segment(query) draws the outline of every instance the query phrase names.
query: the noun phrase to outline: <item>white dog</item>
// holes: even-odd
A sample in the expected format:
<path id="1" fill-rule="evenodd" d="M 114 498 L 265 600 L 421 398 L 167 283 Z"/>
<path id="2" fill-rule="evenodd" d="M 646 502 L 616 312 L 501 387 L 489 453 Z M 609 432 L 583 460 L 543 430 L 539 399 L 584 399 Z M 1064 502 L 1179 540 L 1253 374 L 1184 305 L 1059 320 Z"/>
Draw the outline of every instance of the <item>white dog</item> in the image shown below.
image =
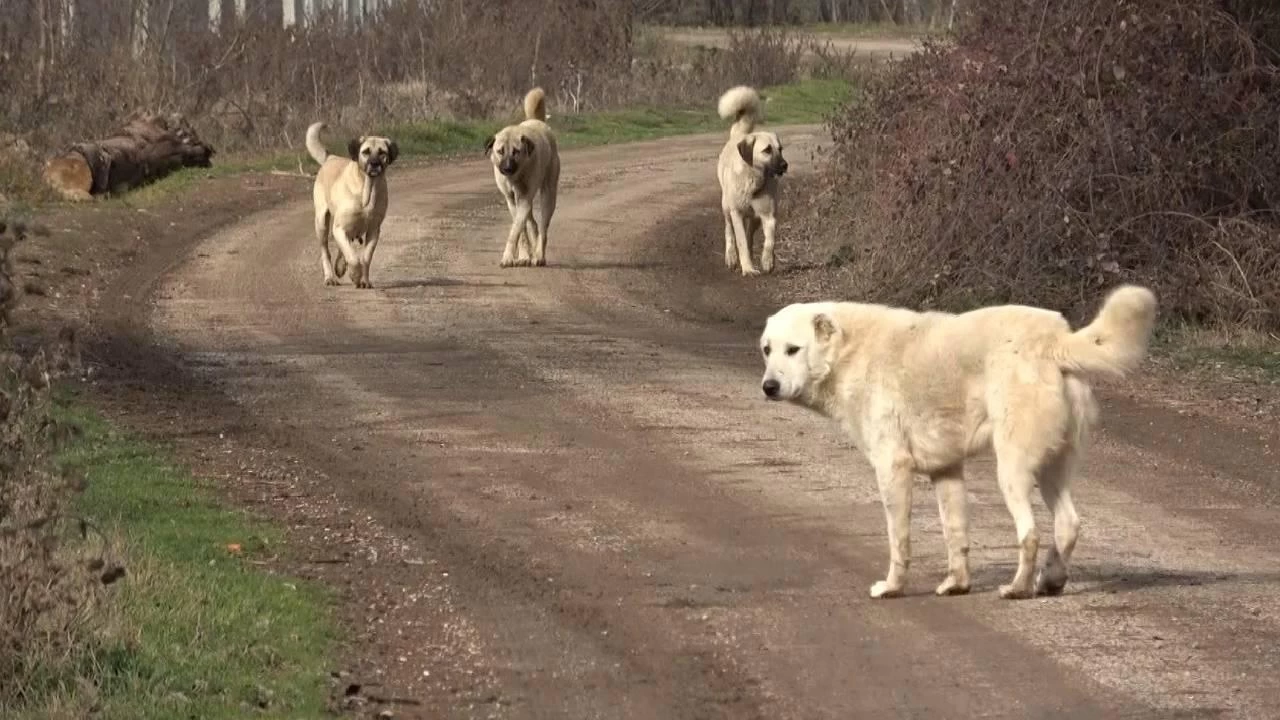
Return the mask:
<path id="1" fill-rule="evenodd" d="M 1109 294 L 1094 322 L 1074 333 L 1059 312 L 1009 304 L 960 314 L 922 313 L 877 305 L 829 302 L 789 305 L 769 318 L 760 340 L 766 366 L 761 388 L 768 399 L 792 401 L 839 421 L 874 468 L 885 509 L 890 547 L 888 576 L 871 587 L 872 598 L 901 595 L 910 558 L 909 530 L 912 482 L 916 474 L 928 475 L 936 489 L 950 571 L 936 590 L 937 595 L 963 594 L 969 590 L 967 515 L 963 468 L 966 457 L 993 447 L 998 465 L 998 483 L 1015 523 L 1020 552 L 1013 582 L 998 589 L 1002 598 L 1022 598 L 1062 592 L 1068 579 L 1068 565 L 1080 525 L 1068 486 L 1098 412 L 1087 378 L 1100 375 L 1120 376 L 1136 367 L 1145 356 L 1156 313 L 1156 297 L 1146 288 L 1125 285 Z M 1030 496 L 1037 483 L 1054 520 L 1054 542 L 1038 579 L 1034 578 L 1038 541 Z"/>
<path id="2" fill-rule="evenodd" d="M 734 121 L 728 139 L 719 156 L 717 174 L 722 193 L 722 208 L 725 224 L 725 263 L 728 268 L 740 267 L 744 276 L 759 275 L 751 261 L 751 240 L 757 229 L 763 228 L 764 241 L 761 254 L 761 267 L 766 274 L 774 269 L 774 248 L 776 237 L 776 215 L 779 193 L 778 178 L 786 173 L 789 166 L 783 156 L 781 143 L 775 133 L 755 130 L 762 117 L 762 99 L 754 89 L 746 86 L 738 86 L 727 91 L 719 98 L 718 109 L 721 118 Z"/>

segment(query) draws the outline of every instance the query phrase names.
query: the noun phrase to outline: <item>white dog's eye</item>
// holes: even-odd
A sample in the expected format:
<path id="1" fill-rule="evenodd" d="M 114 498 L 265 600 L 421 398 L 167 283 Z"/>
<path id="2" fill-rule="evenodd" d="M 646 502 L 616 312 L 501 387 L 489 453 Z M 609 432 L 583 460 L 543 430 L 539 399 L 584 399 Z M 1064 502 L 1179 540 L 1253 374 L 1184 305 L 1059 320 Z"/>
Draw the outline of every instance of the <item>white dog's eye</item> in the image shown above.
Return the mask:
<path id="1" fill-rule="evenodd" d="M 772 148 L 768 147 L 766 147 L 762 152 L 763 154 L 768 155 L 772 153 Z"/>
<path id="2" fill-rule="evenodd" d="M 762 349 L 763 354 L 766 356 L 770 355 L 771 348 L 768 346 L 764 346 Z"/>
<path id="3" fill-rule="evenodd" d="M 794 356 L 800 349 L 798 346 L 788 346 L 786 350 L 786 355 L 790 356 Z"/>
<path id="4" fill-rule="evenodd" d="M 370 149 L 368 148 L 364 148 L 361 152 L 361 154 L 365 155 L 369 155 L 370 153 Z"/>

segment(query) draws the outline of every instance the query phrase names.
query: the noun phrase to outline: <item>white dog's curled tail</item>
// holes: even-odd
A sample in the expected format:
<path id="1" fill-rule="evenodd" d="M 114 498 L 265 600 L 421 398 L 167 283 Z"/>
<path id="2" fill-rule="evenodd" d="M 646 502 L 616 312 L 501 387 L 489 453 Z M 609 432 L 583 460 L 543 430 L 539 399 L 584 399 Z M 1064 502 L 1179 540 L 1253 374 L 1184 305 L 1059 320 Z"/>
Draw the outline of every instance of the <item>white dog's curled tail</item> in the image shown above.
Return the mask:
<path id="1" fill-rule="evenodd" d="M 730 131 L 730 137 L 736 137 L 751 133 L 762 117 L 763 102 L 757 91 L 749 86 L 737 86 L 725 92 L 720 98 L 718 104 L 718 113 L 722 119 L 734 121 Z"/>
<path id="2" fill-rule="evenodd" d="M 545 91 L 540 87 L 536 87 L 528 91 L 524 99 L 524 109 L 526 120 L 537 120 L 545 122 L 548 117 L 546 110 Z"/>
<path id="3" fill-rule="evenodd" d="M 1146 355 L 1156 316 L 1157 304 L 1155 295 L 1147 288 L 1131 285 L 1124 285 L 1113 290 L 1107 297 L 1094 321 L 1085 327 L 1066 336 L 1056 350 L 1060 367 L 1067 371 L 1120 377 L 1134 369 Z"/>
<path id="4" fill-rule="evenodd" d="M 305 146 L 309 153 L 316 162 L 323 165 L 329 154 L 320 139 L 320 132 L 326 128 L 326 124 L 322 122 L 317 122 L 310 125 L 306 133 L 305 142 Z"/>

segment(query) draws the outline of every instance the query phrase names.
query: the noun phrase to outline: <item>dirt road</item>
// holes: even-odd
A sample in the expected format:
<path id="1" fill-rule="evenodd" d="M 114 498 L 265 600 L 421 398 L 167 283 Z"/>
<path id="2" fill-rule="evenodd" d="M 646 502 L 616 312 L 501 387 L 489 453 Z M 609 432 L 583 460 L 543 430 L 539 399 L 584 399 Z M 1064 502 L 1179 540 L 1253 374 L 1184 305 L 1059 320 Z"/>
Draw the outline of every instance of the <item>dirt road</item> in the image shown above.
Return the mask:
<path id="1" fill-rule="evenodd" d="M 249 218 L 187 250 L 148 260 L 158 275 L 136 280 L 136 312 L 191 373 L 216 382 L 260 424 L 285 437 L 326 474 L 347 515 L 384 526 L 396 539 L 398 557 L 378 559 L 398 581 L 394 614 L 364 633 L 363 652 L 380 654 L 387 693 L 417 699 L 397 717 L 610 718 L 1275 718 L 1280 690 L 1280 514 L 1273 458 L 1224 470 L 1162 448 L 1148 415 L 1133 402 L 1109 408 L 1107 428 L 1142 427 L 1137 433 L 1103 431 L 1077 493 L 1085 528 L 1067 596 L 1022 602 L 999 601 L 993 590 L 1013 572 L 1013 530 L 986 461 L 971 468 L 974 595 L 939 600 L 929 593 L 943 574 L 943 548 L 931 491 L 921 484 L 916 493 L 911 597 L 873 603 L 866 589 L 886 568 L 883 517 L 868 468 L 824 420 L 760 398 L 755 336 L 775 277 L 748 281 L 724 274 L 718 245 L 682 247 L 665 215 L 713 203 L 717 135 L 567 152 L 546 269 L 498 269 L 506 213 L 482 159 L 392 173 L 393 201 L 368 291 L 323 287 L 311 229 L 309 196 Z M 784 129 L 793 169 L 805 171 L 816 128 Z"/>

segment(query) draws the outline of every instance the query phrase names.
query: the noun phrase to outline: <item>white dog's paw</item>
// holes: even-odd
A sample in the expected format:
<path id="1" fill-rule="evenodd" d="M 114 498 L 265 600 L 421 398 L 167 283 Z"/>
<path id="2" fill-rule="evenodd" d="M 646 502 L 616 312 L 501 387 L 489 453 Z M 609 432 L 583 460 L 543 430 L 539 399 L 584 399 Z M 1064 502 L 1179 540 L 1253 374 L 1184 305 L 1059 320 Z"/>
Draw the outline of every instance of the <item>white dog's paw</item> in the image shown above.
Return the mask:
<path id="1" fill-rule="evenodd" d="M 1068 578 L 1065 570 L 1051 569 L 1047 567 L 1042 569 L 1037 578 L 1036 585 L 1036 594 L 1046 596 L 1057 596 L 1063 594 Z"/>
<path id="2" fill-rule="evenodd" d="M 999 598 L 1012 600 L 1021 599 L 1029 599 L 1035 596 L 1032 587 L 1019 587 L 1011 584 L 999 586 L 998 592 Z"/>
<path id="3" fill-rule="evenodd" d="M 327 286 L 336 286 L 340 285 L 340 280 L 335 276 L 326 276 L 324 279 L 324 284 Z"/>
<path id="4" fill-rule="evenodd" d="M 892 586 L 886 581 L 878 581 L 871 586 L 870 591 L 870 597 L 876 599 L 900 597 L 903 593 L 903 588 L 900 584 L 896 586 Z"/>
<path id="5" fill-rule="evenodd" d="M 500 267 L 505 268 L 512 267 L 516 265 L 516 261 L 513 257 L 507 256 L 503 256 L 500 262 Z"/>
<path id="6" fill-rule="evenodd" d="M 760 271 L 753 267 L 745 267 L 741 269 L 741 273 L 743 277 L 754 277 L 760 275 Z"/>
<path id="7" fill-rule="evenodd" d="M 774 262 L 773 258 L 765 256 L 767 257 L 763 258 L 762 257 L 761 268 L 764 273 L 772 273 L 774 269 Z"/>
<path id="8" fill-rule="evenodd" d="M 361 280 L 356 283 L 356 287 L 362 289 L 370 289 L 373 287 L 370 280 L 366 278 Z"/>
<path id="9" fill-rule="evenodd" d="M 738 261 L 736 253 L 728 252 L 725 256 L 724 261 L 726 268 L 732 270 L 738 268 Z"/>
<path id="10" fill-rule="evenodd" d="M 538 257 L 533 260 L 532 265 L 538 267 L 543 267 L 547 265 L 545 258 Z"/>

